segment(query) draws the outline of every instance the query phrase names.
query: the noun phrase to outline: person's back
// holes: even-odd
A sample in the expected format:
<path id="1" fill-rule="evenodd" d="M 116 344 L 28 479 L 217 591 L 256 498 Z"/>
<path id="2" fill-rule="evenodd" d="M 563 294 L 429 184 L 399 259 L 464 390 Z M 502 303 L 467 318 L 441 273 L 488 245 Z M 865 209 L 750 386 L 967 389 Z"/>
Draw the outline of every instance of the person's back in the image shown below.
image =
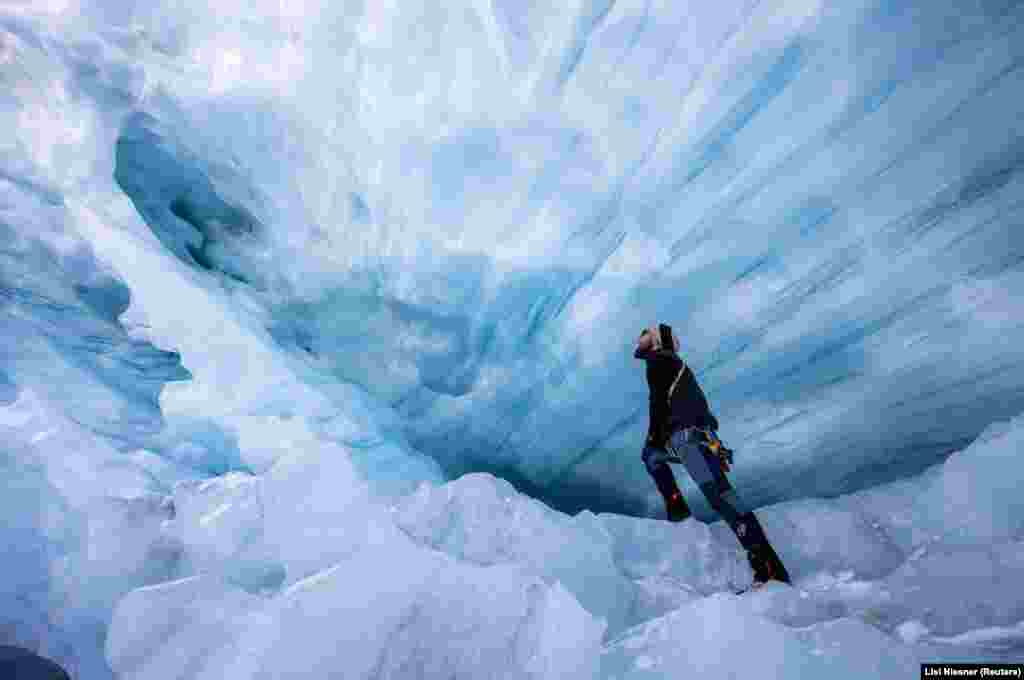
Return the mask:
<path id="1" fill-rule="evenodd" d="M 678 344 L 669 326 L 662 324 L 645 330 L 633 357 L 646 360 L 646 376 L 650 391 L 650 420 L 655 442 L 664 443 L 671 431 L 688 427 L 697 427 L 713 430 L 718 430 L 718 421 L 712 413 L 704 393 L 690 368 L 678 355 Z"/>

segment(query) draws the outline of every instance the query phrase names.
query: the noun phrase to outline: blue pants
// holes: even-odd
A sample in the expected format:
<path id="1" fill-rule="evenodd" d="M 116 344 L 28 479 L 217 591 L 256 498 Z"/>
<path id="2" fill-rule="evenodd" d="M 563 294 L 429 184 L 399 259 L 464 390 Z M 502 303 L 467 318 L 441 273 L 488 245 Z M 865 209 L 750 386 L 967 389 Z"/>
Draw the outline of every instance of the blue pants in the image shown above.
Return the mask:
<path id="1" fill-rule="evenodd" d="M 763 582 L 772 579 L 789 582 L 788 572 L 770 544 L 756 515 L 744 506 L 723 472 L 719 459 L 704 446 L 702 433 L 689 429 L 685 429 L 672 434 L 665 449 L 648 445 L 643 449 L 642 458 L 649 473 L 666 499 L 679 490 L 668 462 L 681 462 L 699 487 L 713 509 L 726 521 L 747 553 L 756 580 Z"/>
<path id="2" fill-rule="evenodd" d="M 719 461 L 701 442 L 699 433 L 689 429 L 674 432 L 665 448 L 646 445 L 643 450 L 642 457 L 644 464 L 662 493 L 669 489 L 677 488 L 671 469 L 668 461 L 681 461 L 714 510 L 736 531 L 741 526 L 741 518 L 747 511 L 726 477 Z M 742 543 L 745 537 L 736 532 Z"/>

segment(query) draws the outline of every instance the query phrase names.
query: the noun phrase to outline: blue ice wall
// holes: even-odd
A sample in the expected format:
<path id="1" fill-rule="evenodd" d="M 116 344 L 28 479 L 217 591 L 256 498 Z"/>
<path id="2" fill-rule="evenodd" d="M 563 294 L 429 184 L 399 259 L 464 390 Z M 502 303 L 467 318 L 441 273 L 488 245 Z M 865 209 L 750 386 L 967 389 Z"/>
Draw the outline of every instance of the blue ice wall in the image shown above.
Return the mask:
<path id="1" fill-rule="evenodd" d="M 793 497 L 836 494 L 920 471 L 970 440 L 989 422 L 1016 414 L 1024 404 L 1022 334 L 1022 7 L 1016 2 L 677 3 L 622 0 L 618 2 L 448 4 L 235 8 L 211 4 L 183 14 L 176 5 L 101 3 L 60 24 L 29 8 L 4 15 L 11 48 L 63 58 L 75 84 L 66 111 L 105 110 L 93 148 L 80 139 L 34 147 L 64 161 L 61 191 L 83 186 L 76 148 L 113 179 L 164 250 L 240 304 L 234 312 L 264 331 L 309 381 L 356 383 L 396 409 L 407 440 L 454 475 L 474 469 L 496 472 L 558 507 L 656 512 L 657 500 L 638 457 L 646 422 L 646 386 L 629 349 L 640 328 L 658 320 L 674 325 L 738 457 L 735 482 L 753 504 Z M 83 32 L 66 50 L 34 37 L 33 21 Z M 81 298 L 109 317 L 127 294 L 113 287 Z M 217 434 L 225 455 L 217 470 L 240 466 L 236 442 Z"/>
<path id="2" fill-rule="evenodd" d="M 0 347 L 0 401 L 10 403 L 16 398 L 19 384 L 31 386 L 55 402 L 63 404 L 76 422 L 125 449 L 147 444 L 164 426 L 157 397 L 166 382 L 190 379 L 176 352 L 160 350 L 148 343 L 131 337 L 117 319 L 130 304 L 130 290 L 97 260 L 89 244 L 68 230 L 68 209 L 59 201 L 54 203 L 35 192 L 9 192 L 0 211 L 0 318 L 5 342 Z"/>
<path id="3" fill-rule="evenodd" d="M 1022 172 L 1024 165 L 1020 3 L 861 2 L 770 7 L 743 2 L 687 9 L 671 3 L 622 2 L 520 12 L 510 5 L 443 11 L 435 23 L 409 11 L 365 10 L 362 33 L 340 33 L 329 50 L 322 29 L 303 27 L 301 76 L 270 98 L 268 84 L 239 78 L 222 93 L 155 98 L 146 113 L 127 118 L 118 136 L 115 177 L 168 248 L 197 267 L 255 288 L 270 314 L 265 326 L 280 344 L 327 375 L 358 383 L 399 409 L 412 444 L 435 458 L 453 475 L 473 470 L 495 471 L 558 507 L 649 511 L 651 487 L 638 457 L 646 422 L 646 387 L 629 349 L 639 329 L 657 320 L 673 324 L 737 455 L 736 481 L 754 504 L 800 496 L 837 494 L 915 473 L 968 442 L 990 421 L 1018 413 L 1024 403 Z M 465 53 L 455 56 L 445 38 L 458 35 Z"/>

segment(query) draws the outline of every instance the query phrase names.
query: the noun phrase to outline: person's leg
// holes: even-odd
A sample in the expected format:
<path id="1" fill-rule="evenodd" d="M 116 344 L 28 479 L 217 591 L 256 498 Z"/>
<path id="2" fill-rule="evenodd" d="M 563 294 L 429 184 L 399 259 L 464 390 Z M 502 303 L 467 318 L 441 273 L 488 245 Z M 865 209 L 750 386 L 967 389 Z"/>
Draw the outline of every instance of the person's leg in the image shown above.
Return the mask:
<path id="1" fill-rule="evenodd" d="M 646 468 L 654 481 L 665 502 L 667 515 L 670 521 L 681 521 L 690 516 L 690 511 L 680 490 L 670 467 L 666 461 L 670 456 L 666 450 L 646 444 L 642 453 L 642 458 Z"/>
<path id="2" fill-rule="evenodd" d="M 757 581 L 763 582 L 772 579 L 789 583 L 788 573 L 770 544 L 756 515 L 745 507 L 723 472 L 717 459 L 703 446 L 689 438 L 683 432 L 673 436 L 672 444 L 687 470 L 694 479 L 711 506 L 729 525 L 746 551 Z"/>

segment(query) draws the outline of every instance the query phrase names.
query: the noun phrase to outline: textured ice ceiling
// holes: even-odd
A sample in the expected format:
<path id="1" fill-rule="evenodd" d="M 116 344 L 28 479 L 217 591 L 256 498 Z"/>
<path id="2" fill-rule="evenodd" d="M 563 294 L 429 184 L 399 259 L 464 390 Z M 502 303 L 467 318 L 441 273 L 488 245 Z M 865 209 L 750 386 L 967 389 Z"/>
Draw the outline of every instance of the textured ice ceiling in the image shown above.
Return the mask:
<path id="1" fill-rule="evenodd" d="M 652 487 L 638 458 L 646 422 L 646 385 L 629 349 L 640 328 L 656 320 L 673 324 L 737 455 L 736 482 L 754 503 L 847 491 L 919 471 L 972 439 L 986 424 L 1024 409 L 1024 95 L 1024 9 L 1016 2 L 587 2 L 400 2 L 178 3 L 54 2 L 10 5 L 1 13 L 6 115 L 19 134 L 3 143 L 11 187 L 34 180 L 54 219 L 87 224 L 75 204 L 103 216 L 138 214 L 153 233 L 145 263 L 99 229 L 76 226 L 128 284 L 106 283 L 86 318 L 113 324 L 132 296 L 144 300 L 142 279 L 177 256 L 182 275 L 226 292 L 241 325 L 269 335 L 269 347 L 311 384 L 353 382 L 396 408 L 396 429 L 447 473 L 493 471 L 559 508 L 650 512 Z M 182 342 L 218 343 L 219 325 L 191 320 L 189 301 L 169 298 L 175 327 L 162 335 L 200 386 L 243 401 L 255 384 L 272 391 L 266 362 L 223 333 L 223 353 L 199 360 Z M 163 414 L 185 423 L 227 469 L 242 465 L 228 421 L 166 388 Z M 146 377 L 154 418 L 159 381 L 186 375 L 173 361 Z M 124 424 L 80 406 L 82 420 L 125 439 Z M 140 345 L 130 364 L 165 361 Z M 140 438 L 158 425 L 132 417 Z"/>

